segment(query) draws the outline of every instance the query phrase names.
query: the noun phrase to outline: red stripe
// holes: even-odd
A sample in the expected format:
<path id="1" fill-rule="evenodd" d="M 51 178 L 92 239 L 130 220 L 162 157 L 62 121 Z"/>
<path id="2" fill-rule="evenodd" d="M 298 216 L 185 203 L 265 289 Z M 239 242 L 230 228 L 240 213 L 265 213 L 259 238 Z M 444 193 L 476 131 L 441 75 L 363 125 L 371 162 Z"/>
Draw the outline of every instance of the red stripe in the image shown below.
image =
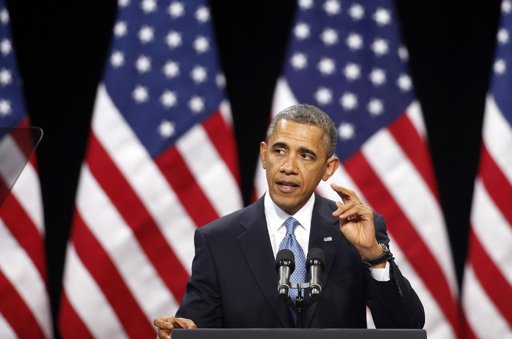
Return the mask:
<path id="1" fill-rule="evenodd" d="M 478 339 L 470 325 L 467 320 L 464 313 L 462 311 L 460 314 L 461 332 L 461 336 L 459 337 L 466 339 Z"/>
<path id="2" fill-rule="evenodd" d="M 469 260 L 480 283 L 488 296 L 497 308 L 505 320 L 507 321 L 509 326 L 512 326 L 512 288 L 495 263 L 489 256 L 474 232 L 473 228 L 471 228 L 470 235 L 470 241 Z"/>
<path id="3" fill-rule="evenodd" d="M 10 326 L 20 338 L 45 338 L 44 333 L 31 310 L 1 270 L 0 271 L 0 312 Z"/>
<path id="4" fill-rule="evenodd" d="M 374 208 L 385 216 L 389 231 L 397 242 L 404 253 L 407 259 L 428 288 L 448 319 L 456 333 L 459 333 L 458 318 L 458 311 L 455 300 L 450 291 L 449 285 L 443 272 L 427 246 L 417 232 L 412 224 L 393 197 L 388 191 L 378 176 L 364 157 L 359 151 L 343 164 L 344 166 L 358 187 Z"/>
<path id="5" fill-rule="evenodd" d="M 103 248 L 88 228 L 77 211 L 75 214 L 73 229 L 73 244 L 76 249 L 76 253 L 98 285 L 124 327 L 128 335 L 133 338 L 139 338 L 150 337 L 154 335 L 154 329 L 133 296 L 109 255 Z M 96 324 L 90 324 L 92 327 Z"/>
<path id="6" fill-rule="evenodd" d="M 482 147 L 480 169 L 480 175 L 486 189 L 493 201 L 507 221 L 508 225 L 512 227 L 512 210 L 511 206 L 512 198 L 512 186 L 492 157 L 489 153 L 484 144 Z"/>
<path id="7" fill-rule="evenodd" d="M 251 203 L 256 202 L 259 198 L 258 194 L 258 190 L 256 186 L 253 186 L 253 188 L 252 193 L 250 198 Z"/>
<path id="8" fill-rule="evenodd" d="M 65 290 L 63 290 L 60 306 L 59 320 L 59 324 L 60 336 L 64 339 L 69 338 L 86 339 L 93 338 L 92 334 L 87 327 L 82 321 L 70 303 Z"/>
<path id="9" fill-rule="evenodd" d="M 407 114 L 404 114 L 399 118 L 395 122 L 388 126 L 390 132 L 398 143 L 408 158 L 422 177 L 425 182 L 434 196 L 440 201 L 440 198 L 436 183 L 428 148 L 426 141 L 422 137 L 411 122 Z"/>
<path id="10" fill-rule="evenodd" d="M 6 226 L 21 247 L 31 259 L 43 281 L 46 282 L 47 280 L 45 264 L 44 241 L 43 237 L 32 221 L 29 216 L 13 194 L 9 194 L 0 210 L 0 217 L 4 222 Z M 4 183 L 0 180 L 1 187 L 2 191 L 5 187 Z"/>
<path id="11" fill-rule="evenodd" d="M 224 119 L 219 109 L 209 117 L 202 123 L 205 130 L 213 144 L 231 172 L 236 181 L 240 184 L 240 181 L 238 161 L 235 138 L 233 134 L 233 131 Z"/>
<path id="12" fill-rule="evenodd" d="M 128 225 L 133 231 L 135 237 L 151 262 L 177 300 L 180 301 L 185 292 L 188 273 L 162 234 L 157 225 L 136 193 L 116 166 L 93 134 L 90 135 L 89 152 L 87 163 L 91 171 L 109 197 L 112 203 Z"/>
<path id="13" fill-rule="evenodd" d="M 181 156 L 175 147 L 171 147 L 165 152 L 160 155 L 155 161 L 159 168 L 173 189 L 188 214 L 197 226 L 201 226 L 210 222 L 218 218 L 219 216 L 198 184 Z"/>

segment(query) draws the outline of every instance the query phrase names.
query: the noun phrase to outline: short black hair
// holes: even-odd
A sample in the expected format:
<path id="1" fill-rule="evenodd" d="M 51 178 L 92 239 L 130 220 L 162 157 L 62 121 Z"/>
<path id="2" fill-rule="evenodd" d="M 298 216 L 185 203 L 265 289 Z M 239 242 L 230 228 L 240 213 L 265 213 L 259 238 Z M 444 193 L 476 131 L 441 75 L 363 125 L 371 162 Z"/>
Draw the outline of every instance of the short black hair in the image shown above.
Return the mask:
<path id="1" fill-rule="evenodd" d="M 307 104 L 296 104 L 286 108 L 274 116 L 267 130 L 267 140 L 271 137 L 274 132 L 276 124 L 281 120 L 285 120 L 292 121 L 297 123 L 318 126 L 324 133 L 323 137 L 328 158 L 333 155 L 336 147 L 337 137 L 336 129 L 333 120 L 323 111 L 315 106 Z"/>

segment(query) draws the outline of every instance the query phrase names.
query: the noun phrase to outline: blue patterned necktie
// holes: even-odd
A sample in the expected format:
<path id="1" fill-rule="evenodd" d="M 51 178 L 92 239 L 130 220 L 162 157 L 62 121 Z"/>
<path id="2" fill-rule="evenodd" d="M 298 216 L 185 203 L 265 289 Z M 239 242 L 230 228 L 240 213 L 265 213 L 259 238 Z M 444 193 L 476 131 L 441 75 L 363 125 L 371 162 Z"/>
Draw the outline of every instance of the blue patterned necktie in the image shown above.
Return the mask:
<path id="1" fill-rule="evenodd" d="M 279 246 L 279 250 L 284 249 L 288 249 L 292 251 L 294 255 L 295 259 L 295 269 L 290 278 L 290 282 L 296 283 L 300 284 L 305 282 L 306 274 L 306 261 L 303 249 L 302 248 L 296 238 L 294 232 L 299 223 L 294 217 L 289 217 L 285 220 L 284 224 L 286 228 L 286 234 Z M 289 295 L 294 304 L 298 294 L 297 289 L 289 289 Z M 292 317 L 296 323 L 296 316 L 295 311 L 291 309 Z"/>

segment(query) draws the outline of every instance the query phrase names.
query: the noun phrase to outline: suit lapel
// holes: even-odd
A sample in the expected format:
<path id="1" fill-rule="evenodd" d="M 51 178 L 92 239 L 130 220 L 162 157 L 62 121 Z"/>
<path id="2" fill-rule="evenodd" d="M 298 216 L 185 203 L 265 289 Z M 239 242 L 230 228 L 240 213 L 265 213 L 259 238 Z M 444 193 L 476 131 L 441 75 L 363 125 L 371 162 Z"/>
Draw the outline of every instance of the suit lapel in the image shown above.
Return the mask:
<path id="1" fill-rule="evenodd" d="M 242 252 L 255 280 L 274 313 L 281 323 L 282 327 L 290 327 L 289 313 L 287 305 L 277 297 L 277 288 L 278 276 L 274 268 L 275 260 L 270 241 L 264 211 L 263 197 L 251 209 L 249 209 L 242 225 L 244 231 L 239 237 L 239 242 Z"/>
<path id="2" fill-rule="evenodd" d="M 338 227 L 338 220 L 330 214 L 334 211 L 327 204 L 325 199 L 317 195 L 316 198 L 312 216 L 311 229 L 309 243 L 309 248 L 318 248 L 324 251 L 325 257 L 325 266 L 322 273 L 321 280 L 322 286 L 326 286 L 336 255 L 340 241 L 341 233 Z M 315 313 L 318 302 L 315 302 L 305 310 L 304 319 L 304 327 L 308 327 Z"/>

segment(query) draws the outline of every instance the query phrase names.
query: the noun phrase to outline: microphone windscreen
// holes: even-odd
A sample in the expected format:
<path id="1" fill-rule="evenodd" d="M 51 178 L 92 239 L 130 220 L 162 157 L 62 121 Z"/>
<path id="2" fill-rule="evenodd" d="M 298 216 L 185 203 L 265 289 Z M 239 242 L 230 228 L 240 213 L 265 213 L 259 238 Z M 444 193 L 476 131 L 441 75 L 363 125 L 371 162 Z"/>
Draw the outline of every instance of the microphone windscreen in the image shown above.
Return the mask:
<path id="1" fill-rule="evenodd" d="M 290 263 L 286 266 L 294 267 L 295 265 L 294 255 L 292 251 L 288 249 L 282 249 L 277 253 L 276 258 L 275 266 L 277 270 L 281 266 L 282 266 L 285 261 Z"/>
<path id="2" fill-rule="evenodd" d="M 310 248 L 307 255 L 307 262 L 308 266 L 311 265 L 312 261 L 316 261 L 320 263 L 319 264 L 323 266 L 325 262 L 325 256 L 324 251 L 318 248 Z"/>

